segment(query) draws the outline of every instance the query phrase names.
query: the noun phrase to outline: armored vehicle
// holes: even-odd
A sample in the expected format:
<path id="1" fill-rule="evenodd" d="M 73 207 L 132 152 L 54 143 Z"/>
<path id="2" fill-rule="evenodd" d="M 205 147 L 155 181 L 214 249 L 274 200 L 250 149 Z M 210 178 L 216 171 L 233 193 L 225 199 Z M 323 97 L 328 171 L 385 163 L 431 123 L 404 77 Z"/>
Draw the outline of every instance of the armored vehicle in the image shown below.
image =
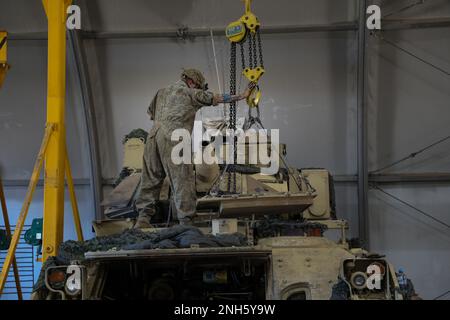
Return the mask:
<path id="1" fill-rule="evenodd" d="M 74 242 L 63 244 L 59 251 L 71 255 L 45 264 L 34 294 L 34 299 L 104 299 L 108 300 L 129 299 L 169 300 L 176 299 L 199 300 L 239 300 L 266 299 L 289 300 L 327 299 L 411 299 L 414 295 L 411 282 L 404 284 L 392 265 L 383 256 L 363 250 L 355 239 L 348 239 L 348 222 L 338 219 L 335 207 L 333 179 L 326 169 L 295 169 L 286 165 L 287 146 L 281 145 L 279 152 L 281 166 L 274 175 L 262 174 L 260 164 L 226 165 L 196 165 L 196 187 L 198 195 L 198 214 L 193 226 L 176 226 L 174 209 L 170 202 L 170 189 L 167 183 L 161 194 L 161 206 L 153 222 L 155 228 L 141 231 L 131 230 L 136 214 L 132 204 L 138 188 L 146 133 L 138 129 L 124 139 L 124 167 L 114 189 L 104 202 L 106 219 L 92 223 L 98 238 L 89 241 L 89 245 L 79 246 Z M 233 180 L 236 186 L 236 192 L 229 192 L 229 183 Z M 246 140 L 244 152 L 248 153 L 252 143 Z M 258 142 L 258 147 L 267 148 L 270 143 L 262 144 Z"/>

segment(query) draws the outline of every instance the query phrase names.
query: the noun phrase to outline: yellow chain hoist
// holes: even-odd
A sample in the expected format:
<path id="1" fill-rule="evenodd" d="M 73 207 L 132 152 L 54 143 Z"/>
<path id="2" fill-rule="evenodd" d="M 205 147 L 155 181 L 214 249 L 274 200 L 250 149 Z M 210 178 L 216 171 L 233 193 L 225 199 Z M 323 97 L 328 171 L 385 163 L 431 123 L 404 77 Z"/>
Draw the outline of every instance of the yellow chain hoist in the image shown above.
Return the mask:
<path id="1" fill-rule="evenodd" d="M 263 59 L 261 38 L 260 33 L 260 23 L 256 15 L 251 12 L 251 4 L 252 0 L 243 0 L 245 3 L 245 13 L 240 19 L 229 24 L 225 33 L 231 44 L 230 65 L 230 95 L 236 95 L 236 79 L 237 46 L 240 45 L 240 56 L 242 64 L 242 74 L 252 83 L 256 84 L 252 90 L 246 101 L 249 107 L 249 112 L 255 107 L 259 114 L 259 104 L 261 97 L 261 92 L 257 83 L 265 72 Z M 237 102 L 230 103 L 229 122 L 229 128 L 236 131 L 236 114 Z M 233 193 L 237 193 L 236 171 L 228 172 L 228 187 L 227 191 Z M 234 163 L 237 163 L 237 142 L 236 137 L 233 138 L 234 148 Z M 246 50 L 248 54 L 248 65 L 246 62 Z M 248 44 L 247 49 L 244 47 Z"/>
<path id="2" fill-rule="evenodd" d="M 247 33 L 247 30 L 253 33 L 255 33 L 257 29 L 260 25 L 259 21 L 255 14 L 251 13 L 251 4 L 252 0 L 242 0 L 245 1 L 245 14 L 237 21 L 230 23 L 227 28 L 226 32 L 228 39 L 232 42 L 241 42 L 245 37 Z"/>
<path id="3" fill-rule="evenodd" d="M 236 45 L 240 44 L 242 65 L 242 74 L 251 82 L 257 84 L 260 79 L 265 72 L 263 60 L 261 39 L 260 34 L 260 29 L 261 25 L 256 15 L 251 10 L 251 4 L 252 0 L 243 0 L 245 3 L 245 13 L 240 19 L 229 24 L 226 30 L 226 35 L 230 42 L 232 47 L 231 52 L 231 72 L 230 91 L 235 91 L 236 87 Z M 257 107 L 261 97 L 261 93 L 259 86 L 255 86 L 247 100 L 248 107 Z M 248 54 L 249 56 L 248 65 L 246 65 L 245 50 L 244 46 L 248 41 Z"/>

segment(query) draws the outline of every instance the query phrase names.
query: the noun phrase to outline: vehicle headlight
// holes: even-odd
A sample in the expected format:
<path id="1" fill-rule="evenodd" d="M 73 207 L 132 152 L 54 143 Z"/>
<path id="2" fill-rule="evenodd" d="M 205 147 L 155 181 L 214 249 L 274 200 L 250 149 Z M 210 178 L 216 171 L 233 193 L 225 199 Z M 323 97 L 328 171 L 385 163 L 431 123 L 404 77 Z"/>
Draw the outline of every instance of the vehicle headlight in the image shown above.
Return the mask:
<path id="1" fill-rule="evenodd" d="M 47 277 L 49 285 L 53 288 L 56 289 L 62 289 L 66 280 L 66 274 L 64 270 L 60 269 L 53 269 L 51 270 L 50 270 Z"/>
<path id="2" fill-rule="evenodd" d="M 49 287 L 54 290 L 59 290 L 63 289 L 65 284 L 66 278 L 66 274 L 65 267 L 61 268 L 62 267 L 57 267 L 55 268 L 49 268 L 47 271 L 46 277 L 46 281 Z"/>
<path id="3" fill-rule="evenodd" d="M 363 272 L 356 272 L 352 274 L 350 280 L 351 285 L 356 289 L 361 290 L 365 288 L 367 283 L 367 278 L 368 280 L 367 274 Z"/>

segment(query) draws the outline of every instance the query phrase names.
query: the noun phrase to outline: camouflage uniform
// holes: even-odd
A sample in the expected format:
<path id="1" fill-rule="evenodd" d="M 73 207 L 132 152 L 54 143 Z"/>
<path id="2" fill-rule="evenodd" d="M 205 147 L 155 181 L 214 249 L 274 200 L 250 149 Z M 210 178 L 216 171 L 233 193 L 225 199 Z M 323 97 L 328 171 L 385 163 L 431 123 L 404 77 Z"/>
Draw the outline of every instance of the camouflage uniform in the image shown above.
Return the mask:
<path id="1" fill-rule="evenodd" d="M 192 133 L 196 112 L 204 106 L 211 106 L 213 102 L 213 93 L 197 89 L 189 88 L 185 82 L 181 80 L 166 88 L 159 90 L 150 105 L 148 112 L 154 122 L 154 126 L 149 133 L 144 154 L 144 161 L 140 191 L 135 205 L 139 211 L 139 221 L 146 223 L 155 212 L 155 206 L 158 200 L 165 177 L 169 178 L 171 189 L 179 220 L 183 220 L 194 215 L 196 211 L 196 196 L 193 164 L 184 164 L 176 165 L 172 162 L 171 155 L 172 148 L 180 142 L 170 140 L 173 130 L 183 128 Z"/>

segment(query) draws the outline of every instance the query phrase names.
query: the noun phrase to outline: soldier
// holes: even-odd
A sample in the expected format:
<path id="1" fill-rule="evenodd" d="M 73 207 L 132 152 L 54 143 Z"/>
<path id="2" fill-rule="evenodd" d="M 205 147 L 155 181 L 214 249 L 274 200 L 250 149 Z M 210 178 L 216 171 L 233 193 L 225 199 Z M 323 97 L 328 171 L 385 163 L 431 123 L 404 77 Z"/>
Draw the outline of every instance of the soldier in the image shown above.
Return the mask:
<path id="1" fill-rule="evenodd" d="M 176 165 L 172 162 L 171 155 L 172 148 L 179 143 L 170 140 L 172 132 L 177 129 L 185 129 L 192 133 L 196 112 L 204 106 L 216 106 L 221 103 L 230 103 L 245 99 L 249 96 L 255 85 L 251 82 L 245 92 L 239 95 L 217 94 L 208 91 L 204 76 L 200 71 L 193 69 L 184 70 L 179 81 L 169 87 L 159 90 L 149 106 L 148 113 L 154 122 L 154 126 L 149 132 L 143 158 L 143 166 L 140 190 L 136 202 L 136 207 L 140 213 L 134 228 L 149 228 L 151 218 L 155 213 L 156 206 L 165 177 L 169 178 L 172 193 L 180 224 L 189 224 L 196 211 L 196 194 L 193 164 L 183 164 Z"/>

